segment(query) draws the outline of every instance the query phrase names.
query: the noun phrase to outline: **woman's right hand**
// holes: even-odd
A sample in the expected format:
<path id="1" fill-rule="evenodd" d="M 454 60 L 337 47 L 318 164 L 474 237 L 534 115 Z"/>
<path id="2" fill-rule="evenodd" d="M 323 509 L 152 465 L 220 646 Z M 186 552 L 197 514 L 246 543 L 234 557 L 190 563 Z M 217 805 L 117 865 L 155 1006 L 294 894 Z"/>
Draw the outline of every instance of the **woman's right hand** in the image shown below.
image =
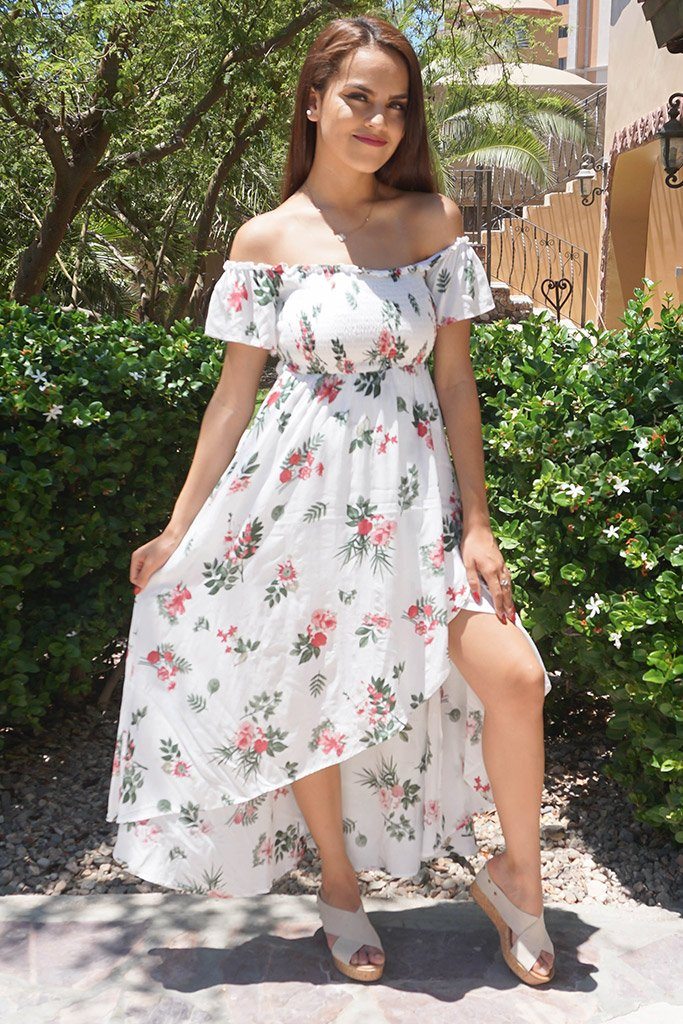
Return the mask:
<path id="1" fill-rule="evenodd" d="M 183 536 L 169 533 L 163 531 L 160 535 L 139 547 L 132 553 L 130 565 L 130 580 L 136 594 L 146 586 L 153 573 L 163 566 L 181 542 Z"/>

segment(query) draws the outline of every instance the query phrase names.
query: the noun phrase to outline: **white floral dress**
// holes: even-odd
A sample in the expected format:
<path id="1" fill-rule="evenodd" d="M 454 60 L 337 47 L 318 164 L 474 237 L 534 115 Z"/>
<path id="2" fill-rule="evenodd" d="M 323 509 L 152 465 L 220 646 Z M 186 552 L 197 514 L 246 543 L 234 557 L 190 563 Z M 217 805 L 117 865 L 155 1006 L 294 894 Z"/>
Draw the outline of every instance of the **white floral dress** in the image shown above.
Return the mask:
<path id="1" fill-rule="evenodd" d="M 348 264 L 276 265 L 228 259 L 211 296 L 205 332 L 214 338 L 257 346 L 278 354 L 278 376 L 240 439 L 232 459 L 177 548 L 134 600 L 107 818 L 119 823 L 113 857 L 134 875 L 177 890 L 218 896 L 267 893 L 276 879 L 296 866 L 312 839 L 289 783 L 338 762 L 341 770 L 345 843 L 355 869 L 382 868 L 395 877 L 413 876 L 423 861 L 448 852 L 474 854 L 473 813 L 494 807 L 482 756 L 483 705 L 448 656 L 448 624 L 462 607 L 495 615 L 491 594 L 482 579 L 480 605 L 472 599 L 459 549 L 462 519 L 460 495 L 434 384 L 426 363 L 438 327 L 494 308 L 484 269 L 466 236 L 428 258 L 407 266 L 379 270 Z M 518 615 L 514 624 L 544 662 Z"/>

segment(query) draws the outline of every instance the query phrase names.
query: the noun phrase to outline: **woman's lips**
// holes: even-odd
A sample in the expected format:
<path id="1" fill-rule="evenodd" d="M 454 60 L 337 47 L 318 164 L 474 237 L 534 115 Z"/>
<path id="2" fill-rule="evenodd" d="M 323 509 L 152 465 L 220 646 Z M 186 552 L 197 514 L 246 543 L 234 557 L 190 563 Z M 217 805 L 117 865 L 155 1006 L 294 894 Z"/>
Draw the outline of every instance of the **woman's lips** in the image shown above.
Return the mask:
<path id="1" fill-rule="evenodd" d="M 369 145 L 376 146 L 382 146 L 386 144 L 385 140 L 376 139 L 358 135 L 354 135 L 353 137 Z"/>

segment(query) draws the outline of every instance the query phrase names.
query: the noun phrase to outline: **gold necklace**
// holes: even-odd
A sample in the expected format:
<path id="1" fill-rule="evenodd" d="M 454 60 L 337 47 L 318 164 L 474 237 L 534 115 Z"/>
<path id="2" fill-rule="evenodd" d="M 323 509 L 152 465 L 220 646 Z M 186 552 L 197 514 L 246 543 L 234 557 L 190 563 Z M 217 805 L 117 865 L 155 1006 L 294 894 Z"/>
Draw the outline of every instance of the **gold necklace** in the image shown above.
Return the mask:
<path id="1" fill-rule="evenodd" d="M 345 232 L 337 232 L 332 229 L 335 236 L 342 242 L 346 240 L 349 234 L 353 233 L 359 230 L 367 223 L 371 215 L 374 203 L 374 201 L 371 201 L 370 209 L 368 214 L 364 221 L 360 225 Z M 302 189 L 309 197 L 318 211 L 324 216 L 322 210 L 314 200 L 310 192 L 306 190 Z"/>

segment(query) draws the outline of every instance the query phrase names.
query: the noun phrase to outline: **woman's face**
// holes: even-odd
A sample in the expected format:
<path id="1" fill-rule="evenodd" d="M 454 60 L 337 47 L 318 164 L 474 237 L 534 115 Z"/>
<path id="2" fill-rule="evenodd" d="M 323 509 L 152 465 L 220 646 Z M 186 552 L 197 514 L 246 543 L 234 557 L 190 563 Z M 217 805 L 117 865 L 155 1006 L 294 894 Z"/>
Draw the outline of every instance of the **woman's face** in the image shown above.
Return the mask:
<path id="1" fill-rule="evenodd" d="M 409 85 L 408 69 L 400 56 L 376 46 L 365 46 L 349 53 L 336 78 L 330 81 L 321 103 L 319 93 L 311 88 L 308 106 L 311 111 L 311 119 L 318 122 L 317 139 L 316 144 L 356 170 L 373 173 L 393 155 L 404 136 Z M 362 141 L 362 137 L 379 140 L 385 144 L 370 144 Z"/>

